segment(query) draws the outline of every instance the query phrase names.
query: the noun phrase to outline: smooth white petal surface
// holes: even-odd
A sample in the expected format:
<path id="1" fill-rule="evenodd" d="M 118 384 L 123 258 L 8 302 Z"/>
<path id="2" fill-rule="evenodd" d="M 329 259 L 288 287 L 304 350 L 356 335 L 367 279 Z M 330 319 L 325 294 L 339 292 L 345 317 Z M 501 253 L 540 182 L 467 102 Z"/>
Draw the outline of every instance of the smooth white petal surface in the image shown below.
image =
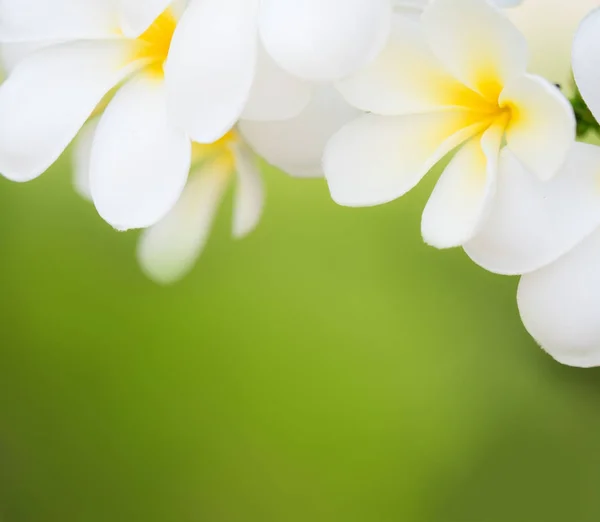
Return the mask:
<path id="1" fill-rule="evenodd" d="M 152 24 L 169 6 L 173 0 L 118 0 L 120 4 L 121 14 L 121 29 L 125 35 L 132 38 L 136 38 L 146 31 Z"/>
<path id="2" fill-rule="evenodd" d="M 292 74 L 305 79 L 316 81 L 332 81 L 340 79 L 364 66 L 377 56 L 384 46 L 390 30 L 391 10 L 391 0 L 263 0 L 261 6 L 260 27 L 262 39 L 267 50 L 279 65 Z"/>
<path id="3" fill-rule="evenodd" d="M 482 103 L 480 96 L 451 76 L 430 49 L 421 25 L 403 16 L 394 16 L 392 34 L 383 52 L 370 64 L 357 73 L 337 83 L 337 87 L 349 103 L 362 110 L 384 115 L 396 115 L 426 112 L 446 107 L 467 106 L 475 106 Z"/>
<path id="4" fill-rule="evenodd" d="M 498 160 L 503 133 L 503 126 L 494 124 L 481 135 L 476 136 L 460 148 L 442 174 L 424 210 L 422 221 L 422 234 L 425 242 L 437 248 L 449 248 L 463 245 L 476 234 L 489 211 L 495 194 L 498 169 Z"/>
<path id="5" fill-rule="evenodd" d="M 538 76 L 524 75 L 508 84 L 500 97 L 500 104 L 512 108 L 512 118 L 506 132 L 506 140 L 509 147 L 517 156 L 523 164 L 543 180 L 548 180 L 558 172 L 575 140 L 576 130 L 576 120 L 571 105 L 555 86 Z"/>
<path id="6" fill-rule="evenodd" d="M 236 143 L 234 146 L 235 163 L 237 176 L 237 182 L 234 201 L 233 230 L 234 237 L 241 238 L 247 235 L 255 229 L 259 222 L 262 214 L 265 197 L 265 192 L 258 164 L 258 159 L 246 144 Z"/>
<path id="7" fill-rule="evenodd" d="M 167 113 L 164 82 L 140 75 L 122 87 L 110 103 L 101 119 L 96 133 L 92 154 L 90 179 L 93 199 L 99 214 L 116 229 L 125 230 L 152 226 L 165 216 L 177 202 L 186 183 L 191 161 L 191 144 L 185 133 L 171 126 Z"/>
<path id="8" fill-rule="evenodd" d="M 392 201 L 412 189 L 433 166 L 447 153 L 477 131 L 469 126 L 470 115 L 464 111 L 448 111 L 437 113 L 392 117 L 364 115 L 347 125 L 333 136 L 326 148 L 324 156 L 324 171 L 333 199 L 341 205 L 358 207 L 376 205 Z"/>
<path id="9" fill-rule="evenodd" d="M 119 29 L 119 17 L 118 7 L 113 0 L 0 0 L 0 40 L 5 42 L 36 41 L 101 38 L 115 37 Z"/>
<path id="10" fill-rule="evenodd" d="M 504 85 L 525 73 L 528 60 L 527 44 L 524 37 L 500 11 L 487 1 L 477 0 L 433 0 L 422 15 L 422 21 L 430 44 L 434 52 L 452 73 L 460 80 L 486 97 L 495 100 Z"/>
<path id="11" fill-rule="evenodd" d="M 138 260 L 146 275 L 156 282 L 163 284 L 171 284 L 185 276 L 193 267 L 206 244 L 216 215 L 223 196 L 231 178 L 231 173 L 228 168 L 224 170 L 225 163 L 217 163 L 206 164 L 200 171 L 193 172 L 178 202 L 165 218 L 155 225 L 142 233 L 138 248 Z"/>
<path id="12" fill-rule="evenodd" d="M 595 10 L 587 16 L 581 24 L 574 40 L 572 54 L 572 64 L 574 76 L 578 87 L 585 101 L 597 120 L 600 120 L 600 8 Z"/>
<path id="13" fill-rule="evenodd" d="M 556 262 L 543 269 L 523 277 L 519 285 L 518 302 L 522 320 L 530 333 L 552 357 L 564 364 L 577 367 L 589 367 L 600 366 L 600 229 L 576 248 Z"/>
<path id="14" fill-rule="evenodd" d="M 76 192 L 83 198 L 92 202 L 90 175 L 90 169 L 92 150 L 95 134 L 100 120 L 96 117 L 94 120 L 87 123 L 82 129 L 74 142 L 74 147 L 72 159 L 73 167 L 73 182 Z"/>
<path id="15" fill-rule="evenodd" d="M 495 5 L 502 8 L 508 8 L 515 7 L 521 4 L 523 0 L 492 0 Z"/>
<path id="16" fill-rule="evenodd" d="M 345 125 L 360 115 L 360 111 L 348 105 L 337 91 L 330 87 L 318 87 L 310 103 L 300 115 L 290 120 L 278 122 L 264 122 L 242 121 L 239 128 L 254 150 L 271 164 L 293 176 L 302 177 L 318 177 L 323 175 L 322 161 L 325 148 L 330 138 Z"/>
<path id="17" fill-rule="evenodd" d="M 577 142 L 571 151 L 564 166 L 555 178 L 547 182 L 542 181 L 524 167 L 508 149 L 504 149 L 501 155 L 497 192 L 492 211 L 478 235 L 464 247 L 473 261 L 489 271 L 506 275 L 513 275 L 531 272 L 551 263 L 570 250 L 600 225 L 600 147 Z"/>
<path id="18" fill-rule="evenodd" d="M 9 43 L 0 45 L 0 58 L 2 71 L 9 74 L 16 66 L 19 63 L 33 53 L 52 44 L 53 43 L 31 42 L 23 42 L 19 43 Z"/>
<path id="19" fill-rule="evenodd" d="M 279 67 L 260 44 L 258 55 L 257 67 L 254 81 L 249 98 L 241 118 L 257 121 L 270 121 L 285 120 L 296 117 L 309 104 L 314 87 L 309 83 L 291 75 Z"/>
<path id="20" fill-rule="evenodd" d="M 28 181 L 38 176 L 50 167 L 73 139 L 107 92 L 130 73 L 135 64 L 124 66 L 131 51 L 130 43 L 125 41 L 79 41 L 73 43 L 57 45 L 40 50 L 18 64 L 8 79 L 0 87 L 0 173 L 14 181 Z"/>
<path id="21" fill-rule="evenodd" d="M 194 141 L 205 143 L 214 142 L 230 130 L 240 117 L 248 100 L 254 79 L 257 59 L 257 0 L 203 0 L 190 3 L 175 32 L 165 69 L 170 111 L 177 125 L 185 129 Z"/>

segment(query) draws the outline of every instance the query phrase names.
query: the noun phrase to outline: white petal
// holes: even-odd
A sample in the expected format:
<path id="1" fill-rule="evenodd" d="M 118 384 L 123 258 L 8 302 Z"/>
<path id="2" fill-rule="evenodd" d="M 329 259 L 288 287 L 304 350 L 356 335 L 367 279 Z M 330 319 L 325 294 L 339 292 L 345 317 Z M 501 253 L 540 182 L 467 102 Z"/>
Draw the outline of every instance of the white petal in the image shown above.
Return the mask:
<path id="1" fill-rule="evenodd" d="M 468 106 L 472 107 L 483 102 L 480 95 L 468 88 L 451 76 L 431 50 L 427 42 L 421 25 L 403 16 L 395 16 L 391 36 L 384 50 L 372 63 L 355 74 L 342 81 L 338 82 L 337 86 L 348 102 L 364 111 L 385 115 L 395 115 L 426 112 L 446 107 Z"/>
<path id="2" fill-rule="evenodd" d="M 519 307 L 524 324 L 531 334 L 552 357 L 564 364 L 577 367 L 591 367 L 600 365 L 600 229 L 570 253 L 542 270 L 523 276 L 519 287 L 518 296 Z"/>
<path id="3" fill-rule="evenodd" d="M 233 235 L 237 238 L 241 238 L 247 235 L 255 229 L 259 222 L 262 214 L 265 196 L 264 189 L 257 159 L 251 150 L 244 144 L 236 143 L 234 147 L 235 160 L 237 176 L 237 181 L 234 204 L 233 231 Z"/>
<path id="4" fill-rule="evenodd" d="M 90 168 L 93 142 L 98 125 L 99 119 L 96 118 L 84 126 L 74 142 L 73 159 L 73 181 L 76 192 L 83 198 L 87 200 L 92 201 L 90 177 Z"/>
<path id="5" fill-rule="evenodd" d="M 310 103 L 300 115 L 290 120 L 279 122 L 261 122 L 241 121 L 240 129 L 255 151 L 273 165 L 294 176 L 303 177 L 322 177 L 322 159 L 326 144 L 333 135 L 345 125 L 360 115 L 360 111 L 349 106 L 335 89 L 328 87 L 318 87 Z"/>
<path id="6" fill-rule="evenodd" d="M 377 56 L 382 49 L 389 34 L 391 15 L 391 4 L 389 0 L 263 0 L 261 8 L 261 36 L 267 50 L 279 65 L 292 74 L 305 79 L 316 81 L 331 81 L 340 79 L 364 66 Z"/>
<path id="7" fill-rule="evenodd" d="M 422 222 L 422 232 L 425 242 L 437 248 L 449 248 L 462 245 L 476 234 L 490 209 L 495 192 L 498 168 L 498 159 L 504 128 L 500 125 L 494 125 L 484 132 L 482 136 L 475 136 L 458 151 L 444 171 L 424 211 Z"/>
<path id="8" fill-rule="evenodd" d="M 515 7 L 521 4 L 523 0 L 493 0 L 493 3 L 499 7 L 504 8 L 508 8 Z"/>
<path id="9" fill-rule="evenodd" d="M 22 43 L 12 43 L 2 44 L 0 47 L 0 55 L 1 65 L 4 72 L 9 73 L 16 67 L 16 65 L 36 51 L 54 44 L 49 42 L 24 42 Z"/>
<path id="10" fill-rule="evenodd" d="M 171 284 L 185 276 L 193 267 L 206 244 L 217 212 L 230 179 L 229 169 L 223 171 L 224 163 L 212 163 L 204 166 L 200 171 L 192 173 L 179 201 L 164 219 L 142 233 L 138 249 L 138 259 L 143 270 L 153 280 L 162 284 Z"/>
<path id="11" fill-rule="evenodd" d="M 423 15 L 422 19 L 429 42 L 434 52 L 455 76 L 487 98 L 495 100 L 505 84 L 525 73 L 528 59 L 527 43 L 523 36 L 502 13 L 487 1 L 477 0 L 433 0 Z"/>
<path id="12" fill-rule="evenodd" d="M 254 78 L 257 58 L 257 0 L 204 0 L 192 3 L 185 13 L 175 32 L 165 70 L 169 99 L 169 106 L 179 126 L 185 129 L 195 142 L 213 143 L 232 128 L 239 118 L 248 100 Z"/>
<path id="13" fill-rule="evenodd" d="M 578 143 L 573 148 L 561 172 L 551 181 L 543 182 L 526 169 L 508 149 L 504 149 L 501 156 L 497 192 L 491 213 L 479 234 L 465 246 L 466 253 L 478 264 L 491 272 L 509 275 L 528 273 L 547 265 L 566 253 L 600 225 L 600 147 Z"/>
<path id="14" fill-rule="evenodd" d="M 573 44 L 572 59 L 573 71 L 577 85 L 585 101 L 597 120 L 600 120 L 600 8 L 595 10 L 587 16 L 581 24 L 577 33 Z"/>
<path id="15" fill-rule="evenodd" d="M 91 185 L 93 198 L 98 212 L 110 224 L 118 230 L 124 230 L 152 226 L 165 216 L 177 201 L 185 185 L 191 163 L 191 144 L 185 133 L 170 126 L 166 108 L 166 95 L 163 82 L 140 75 L 120 89 L 108 106 L 100 121 L 94 142 L 91 165 Z"/>
<path id="16" fill-rule="evenodd" d="M 249 99 L 241 118 L 258 121 L 264 121 L 285 120 L 296 117 L 309 104 L 312 93 L 312 85 L 289 74 L 279 67 L 260 44 L 259 48 L 256 74 Z"/>
<path id="17" fill-rule="evenodd" d="M 0 41 L 8 42 L 80 39 L 115 37 L 119 28 L 118 9 L 113 0 L 0 0 Z"/>
<path id="18" fill-rule="evenodd" d="M 539 76 L 525 75 L 507 84 L 500 98 L 500 104 L 512 107 L 512 118 L 506 132 L 506 142 L 523 164 L 543 180 L 547 180 L 554 176 L 563 164 L 570 149 L 574 143 L 576 131 L 576 122 L 571 105 L 558 89 Z"/>
<path id="19" fill-rule="evenodd" d="M 145 32 L 152 24 L 169 6 L 173 0 L 119 0 L 121 12 L 121 29 L 125 35 L 132 38 L 136 38 Z"/>
<path id="20" fill-rule="evenodd" d="M 439 113 L 393 117 L 365 115 L 348 124 L 333 136 L 326 148 L 324 158 L 324 170 L 333 199 L 341 205 L 350 206 L 368 206 L 381 204 L 394 200 L 412 189 L 439 160 L 452 149 L 477 132 L 478 128 L 473 129 L 469 123 L 470 115 L 465 111 L 447 111 Z"/>
<path id="21" fill-rule="evenodd" d="M 132 71 L 135 64 L 124 66 L 127 57 L 131 50 L 129 41 L 80 41 L 46 48 L 33 54 L 18 65 L 7 81 L 0 86 L 0 173 L 13 181 L 28 181 L 43 173 L 61 154 L 77 133 L 106 93 Z"/>

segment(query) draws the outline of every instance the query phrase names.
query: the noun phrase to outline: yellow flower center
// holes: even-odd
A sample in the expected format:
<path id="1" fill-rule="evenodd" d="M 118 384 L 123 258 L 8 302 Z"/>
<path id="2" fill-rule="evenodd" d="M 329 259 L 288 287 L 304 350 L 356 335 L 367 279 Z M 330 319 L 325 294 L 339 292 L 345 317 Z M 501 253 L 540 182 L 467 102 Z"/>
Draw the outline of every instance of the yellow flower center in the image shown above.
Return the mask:
<path id="1" fill-rule="evenodd" d="M 240 141 L 239 133 L 234 129 L 232 129 L 220 139 L 210 144 L 193 143 L 192 154 L 192 169 L 196 166 L 203 164 L 211 163 L 217 165 L 225 172 L 230 173 L 235 170 L 235 161 L 234 146 Z"/>
<path id="2" fill-rule="evenodd" d="M 164 11 L 142 35 L 137 38 L 137 45 L 132 61 L 143 60 L 148 62 L 147 71 L 153 75 L 163 77 L 163 67 L 168 55 L 172 40 L 177 24 L 177 18 L 169 7 L 168 9 Z"/>

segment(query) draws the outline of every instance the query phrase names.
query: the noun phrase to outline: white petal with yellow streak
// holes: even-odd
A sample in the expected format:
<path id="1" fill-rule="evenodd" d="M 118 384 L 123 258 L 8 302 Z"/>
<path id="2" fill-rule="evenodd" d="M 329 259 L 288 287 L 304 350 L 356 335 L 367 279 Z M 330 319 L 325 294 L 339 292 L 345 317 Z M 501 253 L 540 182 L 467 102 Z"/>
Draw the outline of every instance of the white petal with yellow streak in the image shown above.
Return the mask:
<path id="1" fill-rule="evenodd" d="M 449 248 L 463 245 L 476 234 L 490 209 L 495 193 L 498 169 L 498 160 L 504 128 L 504 122 L 493 125 L 482 134 L 474 137 L 459 149 L 442 174 L 424 210 L 422 221 L 422 232 L 425 242 L 437 248 Z"/>
<path id="2" fill-rule="evenodd" d="M 479 127 L 471 122 L 471 115 L 466 111 L 448 111 L 436 113 L 392 117 L 365 115 L 348 124 L 333 136 L 326 148 L 324 158 L 324 170 L 332 197 L 338 204 L 354 207 L 378 205 L 394 200 L 412 189 L 445 154 L 477 132 Z"/>
<path id="3" fill-rule="evenodd" d="M 504 85 L 525 73 L 528 60 L 527 44 L 524 37 L 499 9 L 486 0 L 433 0 L 422 15 L 422 21 L 430 44 L 434 52 L 452 74 L 469 86 L 494 102 Z"/>

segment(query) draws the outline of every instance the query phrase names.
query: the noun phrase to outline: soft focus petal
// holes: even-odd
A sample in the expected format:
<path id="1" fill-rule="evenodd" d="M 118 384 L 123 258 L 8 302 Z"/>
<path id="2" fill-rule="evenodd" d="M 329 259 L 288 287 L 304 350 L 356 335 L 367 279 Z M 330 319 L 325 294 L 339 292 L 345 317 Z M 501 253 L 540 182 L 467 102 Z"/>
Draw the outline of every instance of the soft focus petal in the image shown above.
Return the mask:
<path id="1" fill-rule="evenodd" d="M 548 267 L 523 277 L 519 286 L 518 301 L 521 316 L 526 327 L 531 334 L 552 357 L 564 364 L 577 367 L 587 367 L 600 366 L 600 229 L 569 253 Z"/>
<path id="2" fill-rule="evenodd" d="M 99 119 L 95 119 L 85 125 L 75 140 L 72 160 L 73 164 L 73 181 L 76 192 L 82 197 L 87 200 L 92 201 L 90 177 L 90 169 L 92 148 L 96 131 L 99 123 Z"/>
<path id="3" fill-rule="evenodd" d="M 8 73 L 12 72 L 16 65 L 33 53 L 43 48 L 53 44 L 54 43 L 30 42 L 25 42 L 21 43 L 14 43 L 2 44 L 0 47 L 0 59 L 3 72 Z"/>
<path id="4" fill-rule="evenodd" d="M 262 39 L 268 51 L 279 65 L 292 74 L 305 79 L 317 81 L 330 81 L 340 79 L 364 66 L 377 56 L 384 46 L 390 30 L 391 10 L 390 0 L 263 0 L 261 8 L 260 26 Z"/>
<path id="5" fill-rule="evenodd" d="M 315 177 L 322 176 L 322 160 L 325 147 L 330 138 L 343 126 L 359 116 L 360 112 L 347 104 L 336 90 L 330 87 L 318 87 L 310 103 L 300 115 L 290 120 L 278 122 L 261 122 L 241 121 L 240 129 L 255 151 L 273 165 L 294 176 L 301 177 Z"/>
<path id="6" fill-rule="evenodd" d="M 569 101 L 561 94 L 559 90 L 541 77 L 524 75 L 506 86 L 500 98 L 500 104 L 511 108 L 512 114 L 511 121 L 506 132 L 506 140 L 509 147 L 526 167 L 543 180 L 548 180 L 558 172 L 575 140 L 576 124 L 574 113 Z"/>
<path id="7" fill-rule="evenodd" d="M 262 214 L 265 197 L 264 188 L 258 164 L 258 160 L 254 153 L 245 144 L 237 143 L 234 146 L 235 161 L 237 176 L 237 182 L 234 201 L 233 234 L 235 238 L 241 238 L 247 235 L 255 229 L 259 222 Z"/>
<path id="8" fill-rule="evenodd" d="M 185 13 L 175 32 L 165 70 L 170 110 L 178 125 L 185 129 L 195 142 L 213 143 L 232 128 L 239 118 L 248 100 L 254 78 L 257 58 L 257 39 L 256 22 L 257 0 L 203 0 L 192 3 Z"/>
<path id="9" fill-rule="evenodd" d="M 146 31 L 152 24 L 169 6 L 173 0 L 118 0 L 120 4 L 121 14 L 121 28 L 124 34 L 129 37 L 136 38 Z"/>
<path id="10" fill-rule="evenodd" d="M 484 132 L 482 136 L 475 136 L 458 151 L 442 174 L 426 206 L 422 220 L 422 232 L 425 242 L 437 248 L 449 248 L 462 245 L 475 235 L 489 211 L 495 193 L 498 168 L 498 160 L 503 133 L 503 126 L 495 125 Z"/>
<path id="11" fill-rule="evenodd" d="M 572 59 L 572 65 L 575 79 L 578 87 L 586 103 L 594 115 L 595 118 L 600 121 L 600 8 L 595 10 L 587 16 L 581 24 L 577 33 L 573 44 Z"/>
<path id="12" fill-rule="evenodd" d="M 426 112 L 446 107 L 467 106 L 473 107 L 482 102 L 480 96 L 459 82 L 449 74 L 429 48 L 421 25 L 403 16 L 395 16 L 391 37 L 385 49 L 371 64 L 352 76 L 338 83 L 338 88 L 348 102 L 364 111 L 385 115 L 395 115 Z"/>
<path id="13" fill-rule="evenodd" d="M 570 250 L 600 225 L 600 147 L 578 143 L 572 149 L 560 174 L 550 181 L 543 182 L 525 168 L 508 149 L 504 149 L 501 157 L 497 193 L 492 210 L 480 233 L 464 247 L 466 252 L 477 264 L 492 272 L 508 275 L 522 274 L 536 270 L 552 262 Z"/>
<path id="14" fill-rule="evenodd" d="M 344 127 L 329 141 L 324 156 L 324 169 L 332 197 L 337 203 L 347 206 L 369 206 L 389 202 L 401 196 L 413 188 L 432 167 L 447 153 L 477 131 L 469 125 L 470 115 L 465 111 L 448 111 L 439 113 L 394 117 L 364 115 Z"/>
<path id="15" fill-rule="evenodd" d="M 130 43 L 123 41 L 80 41 L 45 48 L 19 63 L 6 82 L 0 86 L 0 173 L 13 181 L 28 181 L 43 173 L 62 153 L 75 136 L 106 93 L 129 73 L 135 65 L 123 66 L 130 51 Z"/>
<path id="16" fill-rule="evenodd" d="M 230 164 L 219 162 L 205 165 L 200 171 L 192 173 L 189 181 L 178 202 L 165 218 L 155 225 L 142 233 L 138 249 L 138 261 L 148 277 L 161 284 L 171 284 L 182 278 L 193 268 L 207 241 L 222 198 L 230 180 Z"/>
<path id="17" fill-rule="evenodd" d="M 170 126 L 167 114 L 164 83 L 141 75 L 122 87 L 108 106 L 99 124 L 93 145 L 90 177 L 93 199 L 100 215 L 117 230 L 124 230 L 152 226 L 165 216 L 177 201 L 185 185 L 191 163 L 191 144 L 185 133 Z"/>
<path id="18" fill-rule="evenodd" d="M 258 58 L 256 74 L 249 99 L 241 118 L 258 121 L 286 120 L 298 116 L 310 101 L 312 93 L 312 85 L 291 75 L 280 68 L 266 52 L 263 47 L 259 46 Z"/>
<path id="19" fill-rule="evenodd" d="M 523 0 L 492 0 L 495 5 L 502 8 L 508 8 L 515 7 L 521 4 Z"/>
<path id="20" fill-rule="evenodd" d="M 0 0 L 0 41 L 10 42 L 78 39 L 83 38 L 104 38 L 116 36 L 119 26 L 118 9 L 113 0 Z"/>
<path id="21" fill-rule="evenodd" d="M 455 76 L 487 98 L 495 100 L 505 84 L 525 73 L 528 59 L 527 43 L 524 37 L 500 11 L 488 2 L 483 0 L 433 0 L 424 13 L 422 19 L 429 42 L 434 52 Z"/>

